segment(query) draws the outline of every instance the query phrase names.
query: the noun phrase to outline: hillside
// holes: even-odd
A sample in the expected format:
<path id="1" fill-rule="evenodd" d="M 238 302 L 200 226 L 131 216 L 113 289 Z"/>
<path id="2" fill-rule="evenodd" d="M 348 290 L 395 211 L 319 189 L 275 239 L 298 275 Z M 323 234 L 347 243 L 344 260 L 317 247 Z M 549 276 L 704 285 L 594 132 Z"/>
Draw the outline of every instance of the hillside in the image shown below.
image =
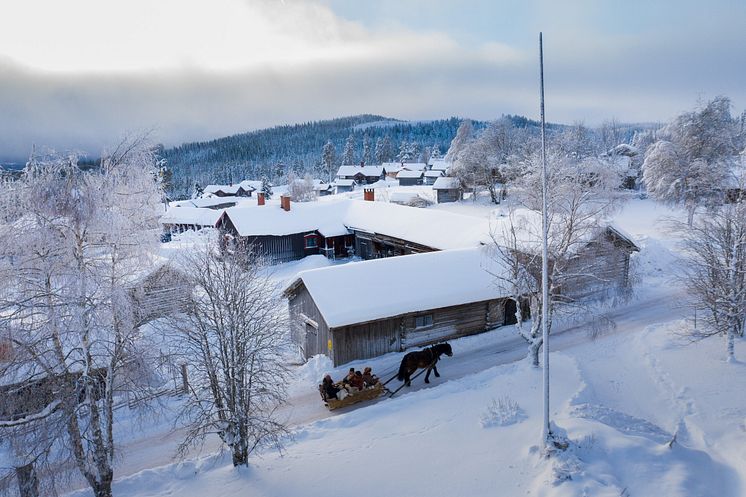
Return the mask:
<path id="1" fill-rule="evenodd" d="M 355 160 L 360 161 L 362 157 L 364 135 L 370 139 L 371 153 L 375 153 L 376 140 L 388 137 L 391 146 L 386 155 L 386 160 L 394 160 L 402 142 L 415 143 L 419 151 L 437 146 L 442 153 L 446 151 L 462 119 L 454 117 L 439 120 L 408 122 L 375 115 L 359 115 L 328 120 L 281 126 L 234 135 L 209 141 L 188 143 L 162 151 L 162 156 L 173 173 L 171 193 L 176 197 L 181 197 L 190 193 L 194 183 L 229 183 L 245 179 L 266 176 L 275 181 L 282 180 L 290 170 L 303 174 L 307 172 L 319 177 L 322 172 L 319 167 L 324 144 L 329 140 L 334 144 L 338 161 L 341 158 L 347 138 L 352 133 L 355 144 Z M 485 124 L 478 122 L 477 128 Z"/>

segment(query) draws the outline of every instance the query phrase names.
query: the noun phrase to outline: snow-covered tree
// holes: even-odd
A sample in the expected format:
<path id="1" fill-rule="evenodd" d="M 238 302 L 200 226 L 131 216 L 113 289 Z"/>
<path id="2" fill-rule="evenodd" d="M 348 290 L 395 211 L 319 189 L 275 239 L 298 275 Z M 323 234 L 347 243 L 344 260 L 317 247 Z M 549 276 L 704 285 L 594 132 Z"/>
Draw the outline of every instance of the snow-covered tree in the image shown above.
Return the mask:
<path id="1" fill-rule="evenodd" d="M 201 198 L 204 192 L 204 188 L 201 186 L 199 182 L 195 182 L 192 193 L 191 198 L 194 199 Z"/>
<path id="2" fill-rule="evenodd" d="M 688 213 L 688 224 L 692 224 L 696 209 L 699 205 L 718 203 L 720 193 L 738 152 L 738 145 L 735 121 L 730 114 L 730 100 L 724 97 L 717 97 L 698 110 L 680 115 L 660 133 L 668 138 L 658 141 L 646 150 L 643 166 L 643 180 L 648 193 L 657 200 L 665 203 L 684 206 Z"/>
<path id="3" fill-rule="evenodd" d="M 606 274 L 590 266 L 591 262 L 574 256 L 592 239 L 602 241 L 602 220 L 622 201 L 618 191 L 619 175 L 608 163 L 595 159 L 580 161 L 570 159 L 562 151 L 554 150 L 547 153 L 548 173 L 548 219 L 549 289 L 548 326 L 549 330 L 556 312 L 576 312 L 584 305 L 567 289 L 607 283 Z M 540 281 L 541 255 L 541 160 L 539 155 L 532 155 L 525 166 L 528 174 L 516 180 L 515 196 L 520 202 L 520 210 L 512 211 L 504 222 L 494 227 L 493 234 L 495 256 L 507 267 L 513 268 L 512 274 L 497 283 L 511 288 L 515 298 L 528 295 L 532 320 L 531 328 L 519 327 L 519 333 L 529 344 L 528 356 L 534 366 L 539 364 L 539 353 L 543 342 L 541 320 L 542 310 L 541 291 L 536 282 Z"/>
<path id="4" fill-rule="evenodd" d="M 276 410 L 286 399 L 287 369 L 281 353 L 287 345 L 287 310 L 276 283 L 270 278 L 261 258 L 247 250 L 236 250 L 235 255 L 220 254 L 215 249 L 217 243 L 208 243 L 184 255 L 180 263 L 187 267 L 197 267 L 201 270 L 189 272 L 194 291 L 184 315 L 172 319 L 173 342 L 190 365 L 190 391 L 181 419 L 187 429 L 187 436 L 179 448 L 182 453 L 211 433 L 217 433 L 224 444 L 230 448 L 234 466 L 248 465 L 250 454 L 262 447 L 279 447 L 287 431 L 276 415 Z"/>
<path id="5" fill-rule="evenodd" d="M 288 175 L 288 193 L 293 201 L 298 202 L 305 202 L 317 200 L 317 195 L 314 186 L 313 181 L 309 174 L 302 179 L 297 177 L 293 172 Z"/>
<path id="6" fill-rule="evenodd" d="M 436 144 L 431 148 L 430 158 L 434 159 L 438 159 L 441 158 L 441 154 L 439 146 Z"/>
<path id="7" fill-rule="evenodd" d="M 261 179 L 261 193 L 263 193 L 265 197 L 265 199 L 269 199 L 272 197 L 273 193 L 272 189 L 272 185 L 269 180 L 265 175 Z"/>
<path id="8" fill-rule="evenodd" d="M 725 337 L 727 361 L 735 361 L 734 344 L 736 337 L 742 337 L 746 328 L 746 202 L 724 204 L 714 209 L 705 216 L 701 216 L 690 227 L 676 222 L 675 227 L 683 236 L 683 243 L 686 250 L 682 267 L 683 281 L 691 299 L 691 305 L 695 310 L 699 308 L 699 326 L 692 331 L 693 338 L 700 339 L 717 335 Z M 746 188 L 746 184 L 742 181 L 741 186 Z"/>
<path id="9" fill-rule="evenodd" d="M 11 363 L 2 364 L 0 375 L 16 379 L 21 385 L 42 384 L 35 392 L 33 422 L 51 436 L 24 448 L 26 459 L 51 458 L 72 460 L 97 497 L 111 497 L 115 444 L 113 428 L 115 397 L 125 391 L 143 391 L 150 377 L 141 375 L 151 361 L 145 358 L 151 348 L 144 346 L 130 289 L 137 275 L 149 270 L 160 234 L 156 210 L 162 194 L 158 186 L 157 159 L 145 136 L 121 142 L 113 151 L 104 154 L 97 168 L 79 168 L 76 153 L 65 156 L 53 153 L 33 159 L 11 193 L 17 201 L 1 218 L 11 221 L 0 229 L 0 275 L 5 283 L 0 290 L 0 328 L 8 331 L 13 350 Z M 0 429 L 14 429 L 13 423 L 4 423 Z"/>
<path id="10" fill-rule="evenodd" d="M 369 165 L 372 164 L 373 157 L 371 147 L 371 142 L 370 138 L 366 132 L 363 137 L 363 153 L 362 160 L 365 165 Z"/>
<path id="11" fill-rule="evenodd" d="M 333 179 L 335 174 L 336 151 L 330 139 L 323 147 L 322 158 L 326 170 L 328 174 L 328 179 L 330 183 Z"/>
<path id="12" fill-rule="evenodd" d="M 387 135 L 382 138 L 383 139 L 379 138 L 376 143 L 375 156 L 376 162 L 380 164 L 390 161 L 392 157 L 392 148 L 391 141 L 388 135 Z"/>
<path id="13" fill-rule="evenodd" d="M 446 154 L 445 158 L 447 161 L 454 162 L 458 159 L 459 155 L 465 148 L 468 142 L 472 139 L 473 131 L 473 125 L 471 120 L 467 119 L 462 121 L 455 136 L 451 142 L 449 149 Z"/>
<path id="14" fill-rule="evenodd" d="M 505 182 L 513 178 L 514 170 L 511 166 L 514 162 L 514 156 L 520 152 L 519 142 L 523 139 L 523 135 L 519 133 L 508 119 L 504 118 L 492 123 L 475 138 L 467 142 L 459 154 L 454 164 L 451 174 L 459 178 L 462 184 L 468 186 L 473 189 L 475 198 L 479 190 L 485 189 L 489 192 L 492 202 L 499 203 L 501 199 Z"/>
<path id="15" fill-rule="evenodd" d="M 345 146 L 343 151 L 342 160 L 342 165 L 353 165 L 356 163 L 355 158 L 355 146 L 354 135 L 350 134 L 345 142 Z"/>

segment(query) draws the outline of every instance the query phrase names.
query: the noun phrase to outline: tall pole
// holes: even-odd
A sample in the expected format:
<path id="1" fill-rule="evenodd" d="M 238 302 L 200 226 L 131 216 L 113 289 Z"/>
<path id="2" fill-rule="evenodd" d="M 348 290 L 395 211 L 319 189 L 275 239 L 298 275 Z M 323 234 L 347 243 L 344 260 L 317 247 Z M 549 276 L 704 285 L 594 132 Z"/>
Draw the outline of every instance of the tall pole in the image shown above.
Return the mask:
<path id="1" fill-rule="evenodd" d="M 543 53 L 543 42 L 541 31 L 539 35 L 540 92 L 541 138 L 542 184 L 542 314 L 541 318 L 542 322 L 543 370 L 544 415 L 542 433 L 543 444 L 547 445 L 551 432 L 550 428 L 549 407 L 549 361 L 548 338 L 548 313 L 549 305 L 548 272 L 548 226 L 547 203 L 547 175 L 545 129 L 544 82 Z"/>

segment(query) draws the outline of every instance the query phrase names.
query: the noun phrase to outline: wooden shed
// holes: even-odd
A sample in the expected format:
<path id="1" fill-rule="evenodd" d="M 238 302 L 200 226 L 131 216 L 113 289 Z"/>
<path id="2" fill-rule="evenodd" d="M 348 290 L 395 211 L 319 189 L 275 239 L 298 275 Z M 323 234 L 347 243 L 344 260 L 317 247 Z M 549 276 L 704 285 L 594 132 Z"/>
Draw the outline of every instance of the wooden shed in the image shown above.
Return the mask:
<path id="1" fill-rule="evenodd" d="M 288 299 L 293 340 L 307 358 L 320 354 L 328 355 L 336 366 L 357 359 L 363 359 L 478 333 L 512 322 L 514 314 L 506 313 L 507 293 L 500 290 L 493 275 L 505 271 L 481 248 L 445 251 L 353 263 L 301 272 L 284 292 Z M 339 291 L 352 288 L 356 291 Z"/>
<path id="2" fill-rule="evenodd" d="M 457 178 L 449 177 L 438 177 L 433 184 L 433 190 L 436 191 L 438 203 L 455 202 L 462 199 L 463 191 L 460 183 Z"/>

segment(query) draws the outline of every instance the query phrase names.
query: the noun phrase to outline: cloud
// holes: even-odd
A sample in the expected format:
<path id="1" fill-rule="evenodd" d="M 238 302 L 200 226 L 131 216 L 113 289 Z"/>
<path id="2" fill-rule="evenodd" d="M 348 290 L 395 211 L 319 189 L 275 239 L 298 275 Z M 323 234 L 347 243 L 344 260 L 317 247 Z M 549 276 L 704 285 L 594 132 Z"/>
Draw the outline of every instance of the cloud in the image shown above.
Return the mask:
<path id="1" fill-rule="evenodd" d="M 217 0 L 208 4 L 173 0 L 116 2 L 85 0 L 52 3 L 30 0 L 5 23 L 15 28 L 0 32 L 0 159 L 23 159 L 33 143 L 62 149 L 75 148 L 94 154 L 129 130 L 154 129 L 156 137 L 167 145 L 212 138 L 269 126 L 371 112 L 406 119 L 440 118 L 455 115 L 489 120 L 507 112 L 536 117 L 538 113 L 537 62 L 535 24 L 546 20 L 531 18 L 525 41 L 509 43 L 493 39 L 466 42 L 443 30 L 413 29 L 394 23 L 378 28 L 338 17 L 328 6 L 305 0 L 265 1 Z M 666 25 L 604 32 L 594 22 L 597 10 L 560 10 L 553 14 L 569 23 L 576 14 L 583 24 L 548 23 L 545 32 L 548 120 L 566 122 L 582 120 L 592 124 L 613 116 L 624 121 L 661 121 L 693 106 L 697 99 L 726 93 L 739 105 L 746 103 L 746 68 L 737 21 L 706 32 L 691 32 Z M 36 9 L 52 9 L 49 16 L 24 18 Z M 81 16 L 77 25 L 70 16 Z"/>

